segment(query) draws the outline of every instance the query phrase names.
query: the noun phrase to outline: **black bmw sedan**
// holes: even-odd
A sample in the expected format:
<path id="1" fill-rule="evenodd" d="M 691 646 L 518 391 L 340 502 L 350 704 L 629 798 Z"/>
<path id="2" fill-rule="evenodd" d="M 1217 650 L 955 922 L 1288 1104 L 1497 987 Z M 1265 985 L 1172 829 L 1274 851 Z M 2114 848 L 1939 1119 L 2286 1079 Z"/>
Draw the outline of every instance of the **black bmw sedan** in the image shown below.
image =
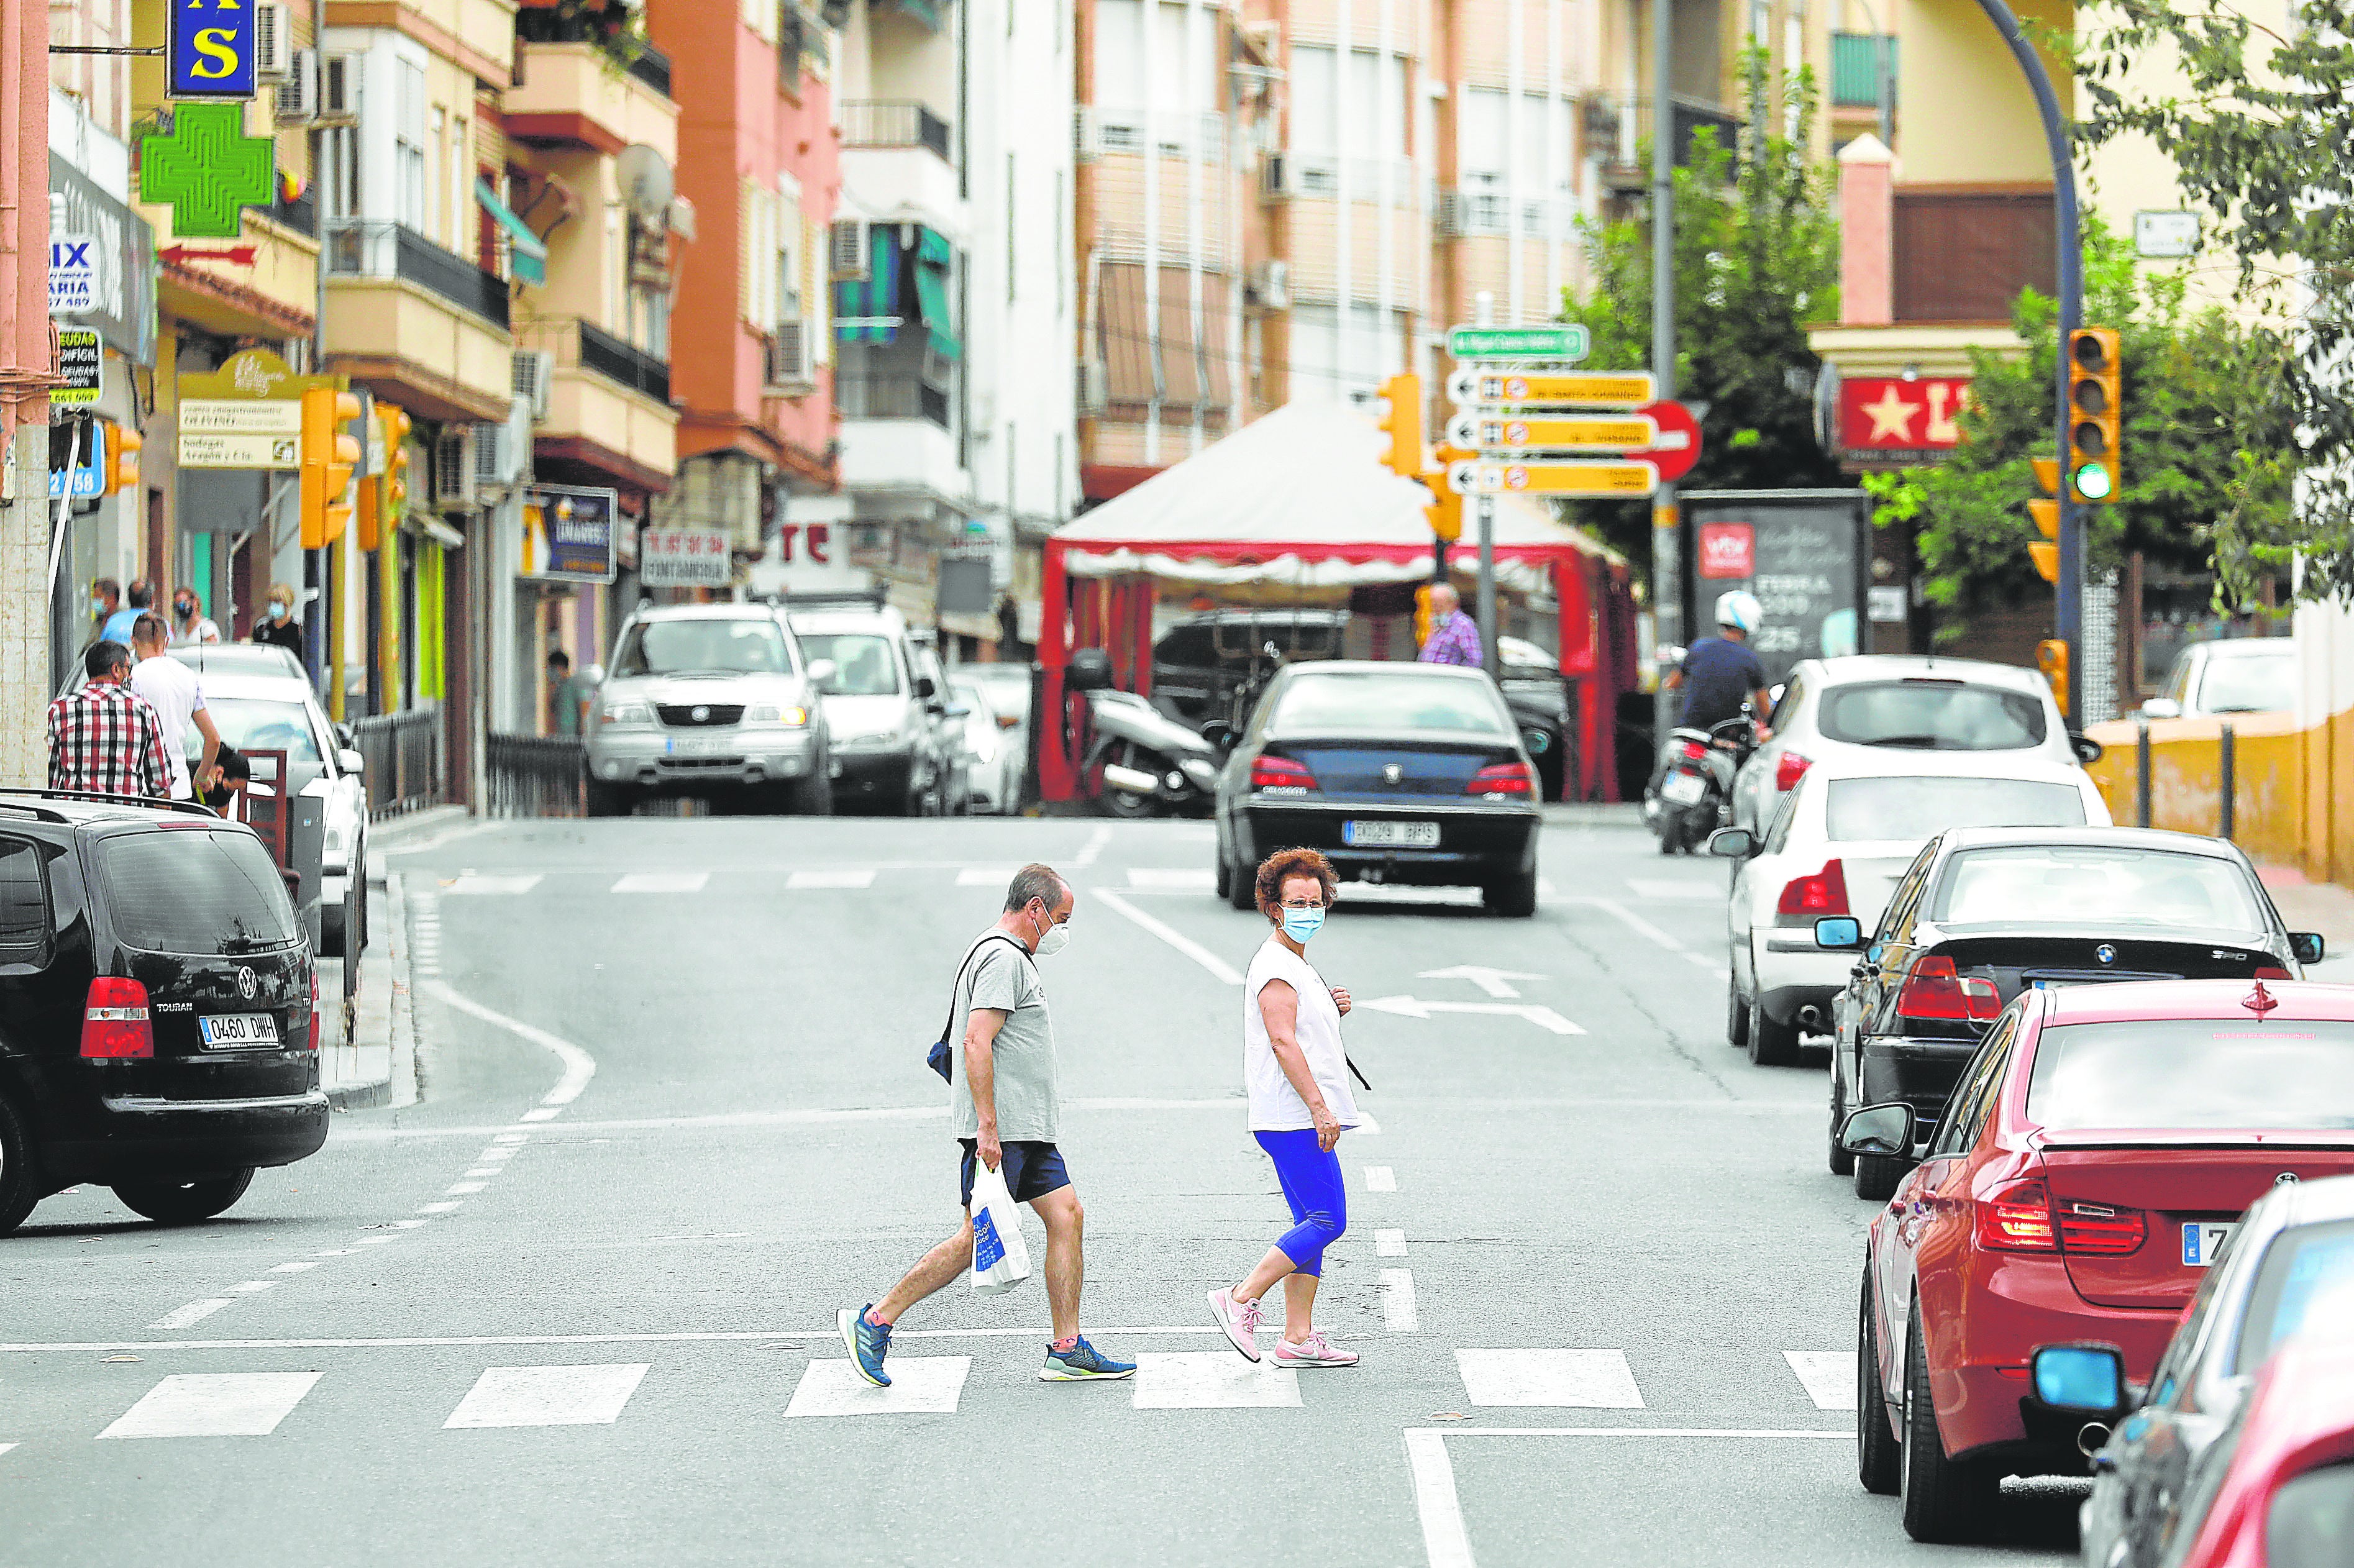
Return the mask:
<path id="1" fill-rule="evenodd" d="M 1539 815 L 1535 777 L 1511 712 L 1493 682 L 1479 669 L 1395 662 L 1320 661 L 1287 667 L 1269 682 L 1220 772 L 1215 804 L 1217 890 L 1236 908 L 1253 907 L 1255 867 L 1270 853 L 1293 846 L 1319 849 L 1345 880 L 1420 886 L 1477 886 L 1488 908 L 1516 917 L 1534 914 Z"/>

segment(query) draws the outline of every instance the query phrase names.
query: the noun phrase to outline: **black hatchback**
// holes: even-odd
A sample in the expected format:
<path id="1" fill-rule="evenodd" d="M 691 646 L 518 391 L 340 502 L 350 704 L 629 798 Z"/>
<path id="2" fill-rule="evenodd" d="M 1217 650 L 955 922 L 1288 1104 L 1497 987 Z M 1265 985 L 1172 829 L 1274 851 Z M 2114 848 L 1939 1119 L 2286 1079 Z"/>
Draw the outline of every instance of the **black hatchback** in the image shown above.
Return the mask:
<path id="1" fill-rule="evenodd" d="M 194 806 L 0 789 L 0 1234 L 16 1228 L 41 1198 L 80 1182 L 110 1185 L 132 1210 L 166 1224 L 211 1218 L 238 1201 L 259 1167 L 288 1164 L 315 1152 L 325 1139 L 330 1106 L 320 1086 L 314 962 L 278 868 L 252 831 Z"/>

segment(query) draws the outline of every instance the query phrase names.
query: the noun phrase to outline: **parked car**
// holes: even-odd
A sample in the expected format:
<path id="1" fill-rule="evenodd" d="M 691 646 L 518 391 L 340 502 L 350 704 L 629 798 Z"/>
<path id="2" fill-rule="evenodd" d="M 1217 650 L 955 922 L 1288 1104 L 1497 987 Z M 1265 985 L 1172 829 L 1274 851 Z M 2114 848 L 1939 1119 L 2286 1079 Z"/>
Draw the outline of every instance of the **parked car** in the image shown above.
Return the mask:
<path id="1" fill-rule="evenodd" d="M 1844 756 L 1871 755 L 1893 750 L 2004 754 L 2007 758 L 2039 757 L 2060 765 L 2098 757 L 2098 745 L 2072 738 L 2045 680 L 2035 671 L 1969 660 L 1894 655 L 1855 655 L 1802 661 L 1791 672 L 1768 720 L 1772 734 L 1749 758 L 1734 786 L 1733 824 L 1756 829 L 1770 822 L 1782 797 L 1813 763 Z"/>
<path id="2" fill-rule="evenodd" d="M 2141 713 L 2154 720 L 2291 710 L 2296 705 L 2299 674 L 2295 641 L 2286 638 L 2244 638 L 2202 641 L 2187 646 L 2177 654 L 2161 694 L 2143 703 Z"/>
<path id="3" fill-rule="evenodd" d="M 1026 778 L 1031 756 L 1030 726 L 1033 678 L 1031 666 L 1026 662 L 960 663 L 954 672 L 957 679 L 970 681 L 987 695 L 1002 731 L 1003 747 L 1015 760 L 1013 768 L 1016 788 L 1009 811 L 1019 804 L 1020 781 Z"/>
<path id="4" fill-rule="evenodd" d="M 979 683 L 964 678 L 962 671 L 950 683 L 951 706 L 963 708 L 964 748 L 968 758 L 966 797 L 973 810 L 994 814 L 1004 814 L 1018 809 L 1024 760 L 1013 745 L 990 692 Z"/>
<path id="5" fill-rule="evenodd" d="M 1568 690 L 1556 657 L 1537 644 L 1518 638 L 1498 637 L 1500 683 L 1506 700 L 1521 727 L 1522 742 L 1538 773 L 1543 800 L 1563 800 L 1574 751 Z"/>
<path id="6" fill-rule="evenodd" d="M 2354 1171 L 2354 993 L 2340 987 L 2240 980 L 2026 990 L 2004 1010 L 1973 1055 L 1923 1158 L 1872 1223 L 1859 1310 L 1858 1470 L 1866 1490 L 1901 1495 L 1903 1528 L 1917 1541 L 1953 1541 L 1983 1525 L 2004 1476 L 2082 1473 L 2081 1414 L 2040 1400 L 2031 1375 L 2039 1348 L 2089 1340 L 2117 1346 L 2126 1377 L 2146 1383 L 2211 1262 L 2211 1245 L 2274 1186 Z M 1864 1107 L 1847 1119 L 1841 1139 L 1859 1157 L 1904 1156 L 1916 1145 L 1917 1118 L 1899 1101 Z"/>
<path id="7" fill-rule="evenodd" d="M 692 794 L 822 815 L 832 809 L 828 715 L 817 696 L 826 670 L 801 648 L 782 614 L 767 605 L 720 603 L 642 606 L 624 619 L 585 735 L 589 815 L 626 814 L 641 799 Z"/>
<path id="8" fill-rule="evenodd" d="M 947 689 L 928 650 L 921 668 L 902 613 L 884 602 L 879 595 L 789 595 L 786 603 L 793 630 L 811 663 L 831 738 L 832 793 L 835 805 L 866 805 L 892 814 L 938 816 L 949 809 L 962 779 L 947 747 Z"/>
<path id="9" fill-rule="evenodd" d="M 2106 826 L 2111 819 L 2100 792 L 2079 766 L 2001 755 L 1905 753 L 1839 758 L 1811 767 L 1786 797 L 1763 837 L 1749 828 L 1722 828 L 1710 842 L 1711 853 L 1734 860 L 1726 918 L 1731 952 L 1726 1035 L 1761 1065 L 1795 1063 L 1801 1033 L 1829 1033 L 1831 1003 L 1850 980 L 1853 954 L 1822 949 L 1814 938 L 1815 923 L 1824 916 L 1850 916 L 1865 927 L 1876 927 L 1894 885 L 1930 834 L 1963 826 Z"/>
<path id="10" fill-rule="evenodd" d="M 307 671 L 292 651 L 277 643 L 222 642 L 175 646 L 166 652 L 203 674 L 241 674 L 288 675 L 307 679 Z"/>
<path id="11" fill-rule="evenodd" d="M 1849 1107 L 1899 1099 L 1910 1104 L 1925 1134 L 1935 1130 L 1957 1076 L 1990 1022 L 2020 991 L 2043 991 L 2086 983 L 2203 978 L 2294 980 L 2324 951 L 2319 935 L 2288 933 L 2247 857 L 2228 842 L 2148 829 L 1956 828 L 1930 839 L 1899 882 L 1868 944 L 1851 916 L 1830 933 L 1819 919 L 1815 929 L 1824 948 L 1862 954 L 1834 1004 L 1830 1108 L 1833 1142 Z M 1858 1197 L 1885 1199 L 1904 1170 L 1901 1160 L 1873 1157 L 1852 1165 Z M 1848 1151 L 1834 1146 L 1830 1163 L 1838 1172 Z"/>
<path id="12" fill-rule="evenodd" d="M 207 1219 L 235 1203 L 259 1168 L 294 1162 L 318 1150 L 326 1137 L 330 1106 L 320 1086 L 315 963 L 278 868 L 250 828 L 220 821 L 197 805 L 136 804 L 13 789 L 0 790 L 0 1234 L 16 1228 L 41 1198 L 79 1183 L 108 1184 L 133 1211 L 166 1224 Z"/>
<path id="13" fill-rule="evenodd" d="M 1535 912 L 1539 815 L 1534 774 L 1496 685 L 1481 671 L 1410 663 L 1328 661 L 1287 666 L 1272 678 L 1241 735 L 1222 736 L 1232 747 L 1219 775 L 1214 806 L 1216 891 L 1239 910 L 1254 906 L 1254 868 L 1279 847 L 1304 846 L 1322 851 L 1343 879 L 1419 886 L 1477 885 L 1488 908 L 1522 917 Z"/>

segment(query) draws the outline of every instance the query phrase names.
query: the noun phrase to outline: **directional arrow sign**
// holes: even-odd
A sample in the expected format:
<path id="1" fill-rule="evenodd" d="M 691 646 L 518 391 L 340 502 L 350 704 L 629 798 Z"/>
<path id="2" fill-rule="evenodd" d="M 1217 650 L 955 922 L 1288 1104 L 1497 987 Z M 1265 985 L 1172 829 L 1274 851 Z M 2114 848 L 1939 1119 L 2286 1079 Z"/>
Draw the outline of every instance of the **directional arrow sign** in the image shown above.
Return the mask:
<path id="1" fill-rule="evenodd" d="M 1639 415 L 1575 418 L 1508 418 L 1484 409 L 1458 416 L 1448 426 L 1448 439 L 1457 446 L 1486 451 L 1561 451 L 1638 452 L 1650 450 L 1658 437 L 1658 426 L 1649 417 Z"/>
<path id="2" fill-rule="evenodd" d="M 1419 1000 L 1410 996 L 1393 996 L 1367 1001 L 1361 1005 L 1392 1014 L 1426 1020 L 1437 1013 L 1518 1016 L 1558 1035 L 1582 1035 L 1587 1032 L 1546 1006 L 1507 1002 L 1458 1002 Z"/>
<path id="3" fill-rule="evenodd" d="M 1450 329 L 1448 353 L 1457 359 L 1552 360 L 1573 363 L 1584 359 L 1589 351 L 1589 338 L 1585 327 L 1575 324 L 1498 328 L 1458 324 Z"/>
<path id="4" fill-rule="evenodd" d="M 1652 402 L 1656 397 L 1653 377 L 1648 373 L 1568 372 L 1524 375 L 1479 370 L 1458 370 L 1448 379 L 1448 397 L 1458 405 L 1504 404 L 1517 407 L 1553 405 L 1635 408 Z"/>
<path id="5" fill-rule="evenodd" d="M 1449 488 L 1458 493 L 1475 495 L 1511 494 L 1629 497 L 1652 494 L 1659 482 L 1657 471 L 1649 461 L 1574 461 L 1512 463 L 1488 461 L 1457 461 L 1447 471 Z"/>
<path id="6" fill-rule="evenodd" d="M 1519 971 L 1511 971 L 1472 965 L 1458 965 L 1450 968 L 1421 972 L 1417 978 L 1465 980 L 1478 986 L 1490 998 L 1516 998 L 1522 993 L 1508 981 L 1515 980 L 1538 980 L 1545 977 Z"/>

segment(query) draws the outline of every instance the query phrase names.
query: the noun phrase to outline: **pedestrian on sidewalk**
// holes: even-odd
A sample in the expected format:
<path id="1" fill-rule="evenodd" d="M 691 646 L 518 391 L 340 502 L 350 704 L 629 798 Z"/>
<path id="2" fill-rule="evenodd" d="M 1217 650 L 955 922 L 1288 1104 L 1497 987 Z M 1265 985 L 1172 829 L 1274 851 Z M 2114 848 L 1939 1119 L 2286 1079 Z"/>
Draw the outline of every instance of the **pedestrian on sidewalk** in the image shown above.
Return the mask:
<path id="1" fill-rule="evenodd" d="M 1325 1252 L 1347 1229 L 1345 1189 L 1335 1147 L 1342 1131 L 1358 1125 L 1340 1024 L 1352 1004 L 1347 991 L 1328 986 L 1305 957 L 1305 944 L 1319 932 L 1336 894 L 1337 877 L 1325 855 L 1298 847 L 1268 856 L 1256 873 L 1257 902 L 1274 929 L 1253 959 L 1244 982 L 1244 1063 L 1250 1130 L 1272 1161 L 1294 1223 L 1243 1281 L 1207 1294 L 1214 1318 L 1236 1350 L 1253 1363 L 1262 1360 L 1257 1340 L 1264 1294 L 1279 1280 L 1284 1286 L 1286 1319 L 1273 1360 L 1287 1368 L 1356 1365 L 1358 1354 L 1333 1347 L 1313 1327 L 1313 1308 Z"/>
<path id="2" fill-rule="evenodd" d="M 132 652 L 122 644 L 103 640 L 90 646 L 84 657 L 86 681 L 81 686 L 54 700 L 48 710 L 46 728 L 49 751 L 48 789 L 128 797 L 165 798 L 173 778 L 161 724 L 153 707 L 128 684 L 132 668 Z"/>
<path id="3" fill-rule="evenodd" d="M 101 641 L 116 642 L 127 649 L 132 641 L 133 626 L 139 615 L 153 609 L 154 591 L 151 582 L 143 578 L 133 580 L 129 586 L 127 604 L 113 610 L 108 617 L 100 633 Z"/>
<path id="4" fill-rule="evenodd" d="M 114 578 L 102 577 L 93 580 L 90 608 L 94 633 L 102 636 L 105 626 L 121 608 L 121 586 Z"/>
<path id="5" fill-rule="evenodd" d="M 300 661 L 303 656 L 303 634 L 301 623 L 292 618 L 293 596 L 292 588 L 283 584 L 275 584 L 268 590 L 266 617 L 255 625 L 252 634 L 253 642 L 277 645 L 288 649 Z"/>
<path id="6" fill-rule="evenodd" d="M 1083 1212 L 1059 1150 L 1055 1046 L 1046 997 L 1034 959 L 1055 954 L 1066 944 L 1075 897 L 1067 884 L 1049 866 L 1033 863 L 1014 874 L 1000 918 L 969 947 L 953 985 L 950 1018 L 966 1020 L 960 1044 L 950 1049 L 950 1114 L 961 1149 L 960 1199 L 967 1215 L 958 1233 L 930 1250 L 878 1304 L 838 1312 L 838 1329 L 859 1374 L 879 1388 L 891 1386 L 884 1366 L 892 1330 L 906 1311 L 964 1275 L 973 1262 L 974 1233 L 970 1216 L 976 1162 L 1002 1174 L 1013 1200 L 1030 1204 L 1046 1227 L 1044 1277 L 1054 1337 L 1037 1377 L 1048 1382 L 1122 1379 L 1133 1375 L 1137 1365 L 1103 1355 L 1078 1332 L 1083 1275 Z"/>
<path id="7" fill-rule="evenodd" d="M 1431 632 L 1419 652 L 1418 662 L 1479 668 L 1483 663 L 1483 647 L 1478 624 L 1461 609 L 1459 593 L 1450 585 L 1441 584 L 1430 589 Z"/>
<path id="8" fill-rule="evenodd" d="M 217 622 L 202 614 L 201 601 L 194 588 L 184 586 L 175 592 L 173 602 L 174 620 L 170 641 L 171 647 L 178 647 L 221 642 L 222 637 Z"/>
<path id="9" fill-rule="evenodd" d="M 205 794 L 204 802 L 229 821 L 244 821 L 247 792 L 252 788 L 250 764 L 243 754 L 224 741 L 216 753 L 215 785 Z"/>
<path id="10" fill-rule="evenodd" d="M 191 800 L 211 789 L 222 741 L 207 707 L 196 671 L 165 652 L 171 635 L 162 618 L 151 613 L 141 616 L 134 624 L 133 647 L 136 661 L 129 683 L 154 710 L 163 729 L 171 772 L 170 793 L 174 800 Z M 192 777 L 185 743 L 191 727 L 201 736 L 201 750 Z"/>

